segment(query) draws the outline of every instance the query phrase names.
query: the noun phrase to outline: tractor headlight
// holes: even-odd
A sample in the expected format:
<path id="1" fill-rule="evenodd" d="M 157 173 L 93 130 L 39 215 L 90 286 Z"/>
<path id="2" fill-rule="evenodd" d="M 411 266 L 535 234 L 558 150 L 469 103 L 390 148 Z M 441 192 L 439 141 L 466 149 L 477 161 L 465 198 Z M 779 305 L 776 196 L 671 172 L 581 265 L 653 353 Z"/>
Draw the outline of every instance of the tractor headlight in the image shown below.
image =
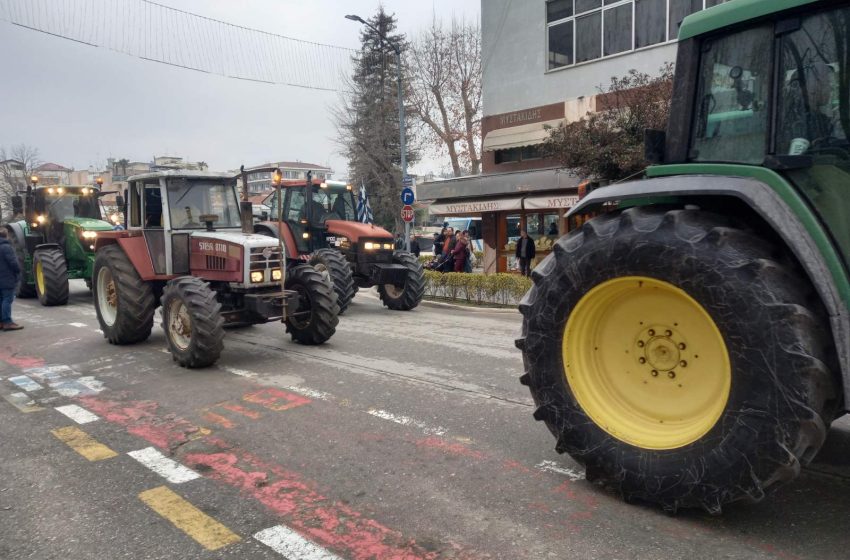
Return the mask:
<path id="1" fill-rule="evenodd" d="M 44 215 L 37 215 L 35 219 L 35 220 L 38 224 L 42 224 L 45 222 L 46 218 Z"/>
<path id="2" fill-rule="evenodd" d="M 282 273 L 281 269 L 275 269 L 271 270 L 272 280 L 276 281 L 280 281 L 282 278 Z"/>
<path id="3" fill-rule="evenodd" d="M 364 244 L 364 249 L 367 250 L 372 250 L 379 249 L 380 247 L 380 243 L 366 242 Z"/>
<path id="4" fill-rule="evenodd" d="M 393 248 L 393 244 L 389 243 L 384 243 L 383 245 L 383 249 L 388 250 L 394 249 Z"/>
<path id="5" fill-rule="evenodd" d="M 82 234 L 83 239 L 90 240 L 97 238 L 97 232 L 95 231 L 83 231 Z"/>
<path id="6" fill-rule="evenodd" d="M 264 278 L 264 274 L 263 271 L 255 271 L 251 272 L 250 277 L 252 283 L 259 283 L 263 282 Z"/>

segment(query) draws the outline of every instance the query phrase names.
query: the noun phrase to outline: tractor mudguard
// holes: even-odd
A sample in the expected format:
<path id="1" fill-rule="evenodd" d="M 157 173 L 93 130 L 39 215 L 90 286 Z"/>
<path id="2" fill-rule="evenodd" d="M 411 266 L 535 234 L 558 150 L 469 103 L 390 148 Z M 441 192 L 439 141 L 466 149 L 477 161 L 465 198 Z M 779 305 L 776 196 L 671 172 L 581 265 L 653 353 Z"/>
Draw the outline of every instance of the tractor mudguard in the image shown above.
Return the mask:
<path id="1" fill-rule="evenodd" d="M 830 318 L 830 326 L 842 374 L 845 408 L 850 404 L 850 315 L 822 252 L 798 216 L 772 187 L 761 181 L 752 178 L 709 175 L 678 175 L 623 183 L 600 188 L 592 192 L 568 213 L 567 217 L 585 213 L 606 203 L 615 201 L 629 203 L 644 200 L 674 197 L 678 199 L 717 197 L 732 197 L 742 201 L 765 221 L 780 237 L 797 259 L 815 288 Z"/>
<path id="2" fill-rule="evenodd" d="M 13 234 L 15 238 L 19 243 L 25 242 L 26 232 L 21 222 L 15 222 L 6 224 L 7 229 Z"/>
<path id="3" fill-rule="evenodd" d="M 64 248 L 60 245 L 56 243 L 40 243 L 42 244 L 38 244 L 35 248 L 36 250 L 47 249 L 54 248 L 52 249 L 57 249 L 63 252 L 64 254 Z"/>
<path id="4" fill-rule="evenodd" d="M 272 237 L 279 238 L 282 230 L 283 234 L 283 242 L 287 259 L 297 259 L 299 254 L 295 240 L 290 229 L 285 223 L 283 228 L 279 228 L 279 223 L 275 221 L 260 222 L 254 225 L 254 232 L 260 234 L 268 235 Z"/>

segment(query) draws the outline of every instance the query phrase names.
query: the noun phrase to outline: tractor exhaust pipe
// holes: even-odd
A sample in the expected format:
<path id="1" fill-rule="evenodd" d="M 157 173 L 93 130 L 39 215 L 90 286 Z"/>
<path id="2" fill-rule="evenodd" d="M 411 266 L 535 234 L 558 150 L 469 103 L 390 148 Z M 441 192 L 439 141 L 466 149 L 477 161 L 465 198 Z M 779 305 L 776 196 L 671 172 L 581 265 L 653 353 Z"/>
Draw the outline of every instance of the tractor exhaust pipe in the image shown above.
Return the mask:
<path id="1" fill-rule="evenodd" d="M 248 175 L 243 164 L 240 169 L 242 184 L 240 206 L 240 216 L 242 227 L 242 232 L 246 234 L 254 234 L 253 219 L 253 211 L 252 204 L 248 199 Z"/>

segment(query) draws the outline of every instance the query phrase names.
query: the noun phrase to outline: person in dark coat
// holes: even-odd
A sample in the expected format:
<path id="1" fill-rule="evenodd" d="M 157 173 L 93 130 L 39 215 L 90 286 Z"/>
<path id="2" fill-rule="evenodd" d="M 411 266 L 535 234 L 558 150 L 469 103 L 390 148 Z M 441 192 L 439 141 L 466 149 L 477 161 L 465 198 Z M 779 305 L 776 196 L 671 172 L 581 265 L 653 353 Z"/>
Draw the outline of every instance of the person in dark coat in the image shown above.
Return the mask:
<path id="1" fill-rule="evenodd" d="M 410 237 L 410 252 L 418 258 L 420 257 L 421 249 L 417 239 L 416 239 L 415 235 L 411 234 Z"/>
<path id="2" fill-rule="evenodd" d="M 517 242 L 515 256 L 519 263 L 520 273 L 524 276 L 531 276 L 531 263 L 536 255 L 536 250 L 534 240 L 529 237 L 526 230 L 521 230 L 520 234 L 520 238 Z"/>
<path id="3" fill-rule="evenodd" d="M 8 231 L 0 226 L 0 329 L 6 331 L 19 330 L 23 328 L 12 321 L 12 305 L 20 278 L 21 271 L 15 251 L 8 239 Z"/>
<path id="4" fill-rule="evenodd" d="M 435 234 L 434 241 L 434 252 L 435 256 L 440 256 L 443 252 L 443 247 L 445 240 L 447 230 L 444 226 L 439 234 Z"/>

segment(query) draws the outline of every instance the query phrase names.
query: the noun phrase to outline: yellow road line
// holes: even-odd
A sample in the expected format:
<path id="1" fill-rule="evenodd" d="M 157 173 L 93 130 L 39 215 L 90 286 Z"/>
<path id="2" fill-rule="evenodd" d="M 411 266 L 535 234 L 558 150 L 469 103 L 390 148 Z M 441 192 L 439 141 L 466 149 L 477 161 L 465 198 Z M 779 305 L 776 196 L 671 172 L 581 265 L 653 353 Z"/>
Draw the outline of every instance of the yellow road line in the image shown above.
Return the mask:
<path id="1" fill-rule="evenodd" d="M 223 547 L 241 540 L 239 536 L 211 517 L 202 512 L 186 500 L 165 486 L 162 486 L 139 493 L 139 498 L 152 509 L 209 550 L 216 550 Z"/>
<path id="2" fill-rule="evenodd" d="M 108 459 L 117 456 L 117 453 L 105 445 L 101 444 L 79 428 L 71 426 L 59 429 L 52 430 L 53 435 L 90 461 L 98 461 Z"/>

